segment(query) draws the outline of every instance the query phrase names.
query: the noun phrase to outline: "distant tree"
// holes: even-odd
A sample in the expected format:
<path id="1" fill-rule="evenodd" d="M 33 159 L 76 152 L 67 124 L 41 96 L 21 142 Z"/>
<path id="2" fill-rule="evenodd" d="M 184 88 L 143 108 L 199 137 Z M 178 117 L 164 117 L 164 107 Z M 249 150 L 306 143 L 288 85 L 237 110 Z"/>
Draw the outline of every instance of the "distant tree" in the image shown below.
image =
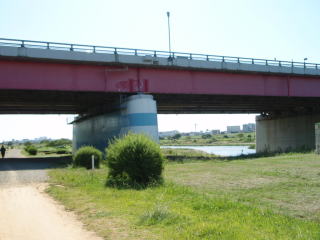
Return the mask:
<path id="1" fill-rule="evenodd" d="M 243 138 L 244 136 L 244 134 L 242 133 L 240 133 L 236 135 L 240 138 Z"/>
<path id="2" fill-rule="evenodd" d="M 47 144 L 47 146 L 52 147 L 65 146 L 72 145 L 72 140 L 63 138 L 61 138 L 61 139 L 49 141 Z"/>
<path id="3" fill-rule="evenodd" d="M 42 140 L 41 139 L 40 144 L 42 144 L 46 145 L 50 143 L 50 140 Z"/>
<path id="4" fill-rule="evenodd" d="M 204 134 L 200 137 L 202 137 L 202 139 L 207 139 L 211 138 L 211 134 Z"/>
<path id="5" fill-rule="evenodd" d="M 224 135 L 223 137 L 225 138 L 229 138 L 228 135 Z"/>
<path id="6" fill-rule="evenodd" d="M 172 139 L 177 139 L 181 138 L 181 134 L 179 133 L 175 134 L 173 137 L 172 135 Z"/>
<path id="7" fill-rule="evenodd" d="M 33 144 L 29 141 L 28 141 L 23 144 L 26 146 L 31 146 Z"/>

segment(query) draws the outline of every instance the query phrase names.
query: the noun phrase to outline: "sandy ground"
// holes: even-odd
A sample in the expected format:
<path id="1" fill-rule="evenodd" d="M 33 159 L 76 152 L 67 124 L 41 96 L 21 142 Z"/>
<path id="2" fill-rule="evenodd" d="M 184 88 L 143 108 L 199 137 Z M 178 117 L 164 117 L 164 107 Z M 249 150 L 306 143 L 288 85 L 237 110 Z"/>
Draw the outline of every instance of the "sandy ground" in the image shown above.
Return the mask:
<path id="1" fill-rule="evenodd" d="M 76 219 L 75 215 L 70 212 L 65 211 L 63 207 L 50 198 L 44 191 L 46 187 L 46 173 L 45 166 L 38 168 L 37 163 L 32 162 L 32 167 L 27 164 L 28 160 L 21 165 L 21 159 L 16 159 L 21 156 L 19 150 L 9 150 L 6 161 L 0 159 L 0 240 L 96 240 L 100 239 L 94 233 L 86 231 L 81 223 Z"/>

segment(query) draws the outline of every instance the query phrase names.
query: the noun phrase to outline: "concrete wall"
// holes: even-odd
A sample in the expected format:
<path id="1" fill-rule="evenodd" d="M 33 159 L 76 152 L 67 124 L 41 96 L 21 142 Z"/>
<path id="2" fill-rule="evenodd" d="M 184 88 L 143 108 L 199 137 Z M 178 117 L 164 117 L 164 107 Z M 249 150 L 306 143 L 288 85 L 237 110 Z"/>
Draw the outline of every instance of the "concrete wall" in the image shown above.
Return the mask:
<path id="1" fill-rule="evenodd" d="M 281 117 L 271 118 L 259 116 L 256 119 L 256 148 L 257 152 L 266 152 L 264 151 L 273 152 L 284 151 L 297 150 L 306 148 L 315 149 L 315 123 L 320 121 L 320 114 L 316 115 L 295 116 L 287 117 Z"/>
<path id="2" fill-rule="evenodd" d="M 90 145 L 95 147 L 104 152 L 104 150 L 107 145 L 108 141 L 114 137 L 119 135 L 121 130 L 121 117 L 119 113 L 109 113 L 111 114 L 106 114 L 92 117 L 89 119 L 82 120 L 73 124 L 73 150 L 74 152 L 82 146 Z"/>
<path id="3" fill-rule="evenodd" d="M 108 113 L 76 121 L 73 123 L 73 151 L 75 151 L 82 146 L 89 145 L 93 146 L 104 152 L 108 142 L 114 138 L 129 133 L 127 132 L 142 133 L 149 135 L 154 141 L 158 141 L 157 109 L 156 104 L 151 95 L 139 94 L 127 98 L 121 105 L 119 110 L 112 113 Z"/>

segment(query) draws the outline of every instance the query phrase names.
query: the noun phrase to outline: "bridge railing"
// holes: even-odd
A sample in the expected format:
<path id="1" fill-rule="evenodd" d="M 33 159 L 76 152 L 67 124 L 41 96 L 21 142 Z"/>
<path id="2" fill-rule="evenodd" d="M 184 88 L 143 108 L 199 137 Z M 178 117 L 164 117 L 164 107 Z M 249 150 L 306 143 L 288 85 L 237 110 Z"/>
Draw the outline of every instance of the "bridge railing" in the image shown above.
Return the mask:
<path id="1" fill-rule="evenodd" d="M 180 52 L 173 52 L 153 50 L 112 47 L 91 45 L 75 44 L 67 43 L 51 42 L 47 42 L 27 40 L 10 39 L 4 38 L 0 38 L 0 46 L 7 46 L 18 47 L 33 48 L 46 49 L 57 50 L 72 51 L 88 53 L 94 53 L 117 54 L 126 55 L 145 56 L 165 58 L 176 59 L 196 60 L 217 62 L 224 63 L 237 63 L 258 65 L 271 66 L 298 68 L 316 69 L 320 69 L 320 64 L 315 63 L 290 61 L 277 60 L 253 58 L 239 57 L 228 56 L 212 55 L 190 53 Z"/>

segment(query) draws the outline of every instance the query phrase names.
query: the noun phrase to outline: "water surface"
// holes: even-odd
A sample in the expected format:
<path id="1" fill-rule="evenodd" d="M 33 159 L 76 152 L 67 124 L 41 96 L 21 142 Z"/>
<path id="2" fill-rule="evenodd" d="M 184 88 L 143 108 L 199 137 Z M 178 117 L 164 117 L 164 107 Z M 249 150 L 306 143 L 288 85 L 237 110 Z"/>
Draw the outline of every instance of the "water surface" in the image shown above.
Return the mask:
<path id="1" fill-rule="evenodd" d="M 248 154 L 252 154 L 256 153 L 256 150 L 254 149 L 249 149 L 249 146 L 161 146 L 161 148 L 177 148 L 192 149 L 199 150 L 212 154 L 223 156 L 237 156 L 243 154 L 247 155 Z"/>

